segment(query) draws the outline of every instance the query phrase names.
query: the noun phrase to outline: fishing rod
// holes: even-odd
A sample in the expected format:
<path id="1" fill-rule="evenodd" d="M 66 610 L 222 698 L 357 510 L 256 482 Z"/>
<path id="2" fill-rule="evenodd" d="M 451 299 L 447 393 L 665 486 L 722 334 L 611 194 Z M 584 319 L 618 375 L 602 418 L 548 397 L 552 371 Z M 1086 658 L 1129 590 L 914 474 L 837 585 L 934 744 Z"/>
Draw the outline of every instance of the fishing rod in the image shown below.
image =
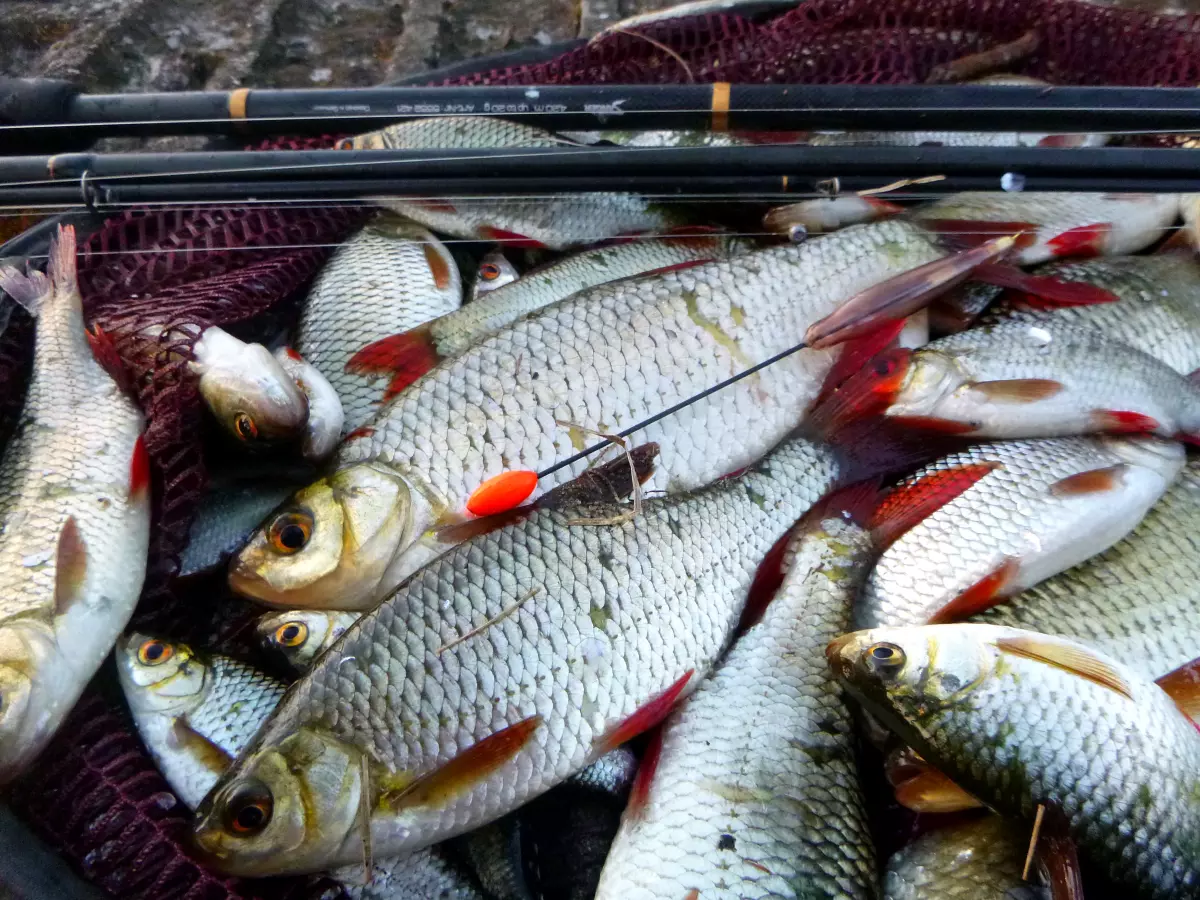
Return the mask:
<path id="1" fill-rule="evenodd" d="M 251 89 L 205 92 L 86 94 L 61 81 L 0 79 L 0 92 L 8 101 L 0 104 L 0 146 L 16 147 L 18 141 L 51 140 L 44 132 L 57 131 L 76 142 L 121 135 L 315 133 L 363 131 L 414 118 L 455 115 L 501 117 L 555 130 L 630 129 L 694 129 L 766 131 L 825 130 L 948 130 L 1084 132 L 1124 132 L 1200 131 L 1200 89 L 956 84 L 924 85 L 687 84 L 683 85 L 396 86 L 335 89 Z"/>

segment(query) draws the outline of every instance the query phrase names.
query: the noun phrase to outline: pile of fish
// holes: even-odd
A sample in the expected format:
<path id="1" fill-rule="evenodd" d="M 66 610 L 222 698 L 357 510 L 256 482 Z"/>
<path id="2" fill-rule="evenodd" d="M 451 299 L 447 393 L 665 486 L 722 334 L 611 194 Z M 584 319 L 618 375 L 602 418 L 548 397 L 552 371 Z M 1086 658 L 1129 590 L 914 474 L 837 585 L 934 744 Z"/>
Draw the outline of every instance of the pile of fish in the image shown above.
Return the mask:
<path id="1" fill-rule="evenodd" d="M 468 201 L 379 198 L 374 218 L 333 255 L 304 298 L 295 329 L 267 347 L 212 328 L 200 336 L 192 363 L 226 466 L 198 511 L 180 578 L 225 570 L 231 591 L 262 606 L 257 660 L 126 629 L 141 587 L 151 521 L 142 422 L 105 335 L 86 329 L 74 280 L 74 232 L 60 230 L 45 274 L 2 269 L 0 289 L 36 316 L 36 361 L 23 416 L 0 467 L 0 780 L 11 782 L 32 765 L 110 652 L 137 731 L 180 800 L 193 809 L 193 854 L 215 872 L 246 877 L 326 874 L 351 898 L 730 900 L 737 898 L 1200 898 L 1200 553 L 1200 459 L 1186 448 L 1200 439 L 1200 281 L 1193 196 L 979 193 L 909 207 L 851 194 L 766 211 L 767 239 L 749 240 L 692 210 L 619 193 Z M 622 136 L 560 136 L 505 121 L 441 118 L 396 125 L 349 141 L 354 147 L 541 146 Z"/>

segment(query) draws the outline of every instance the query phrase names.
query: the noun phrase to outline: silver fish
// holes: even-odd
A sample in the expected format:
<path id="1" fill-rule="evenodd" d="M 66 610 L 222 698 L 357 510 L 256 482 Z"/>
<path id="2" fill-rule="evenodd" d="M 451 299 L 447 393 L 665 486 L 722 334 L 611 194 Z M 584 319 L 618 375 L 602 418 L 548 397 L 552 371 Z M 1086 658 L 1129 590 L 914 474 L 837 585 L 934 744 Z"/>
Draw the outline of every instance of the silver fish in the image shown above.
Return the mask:
<path id="1" fill-rule="evenodd" d="M 343 429 L 344 413 L 340 399 L 331 384 L 316 368 L 291 347 L 279 347 L 273 354 L 284 370 L 306 397 L 308 409 L 306 428 L 301 444 L 301 452 L 305 459 L 318 463 L 331 455 L 339 440 Z"/>
<path id="2" fill-rule="evenodd" d="M 475 279 L 472 286 L 472 300 L 477 300 L 494 290 L 516 281 L 520 277 L 516 268 L 507 258 L 502 248 L 497 248 L 484 255 L 477 269 Z"/>

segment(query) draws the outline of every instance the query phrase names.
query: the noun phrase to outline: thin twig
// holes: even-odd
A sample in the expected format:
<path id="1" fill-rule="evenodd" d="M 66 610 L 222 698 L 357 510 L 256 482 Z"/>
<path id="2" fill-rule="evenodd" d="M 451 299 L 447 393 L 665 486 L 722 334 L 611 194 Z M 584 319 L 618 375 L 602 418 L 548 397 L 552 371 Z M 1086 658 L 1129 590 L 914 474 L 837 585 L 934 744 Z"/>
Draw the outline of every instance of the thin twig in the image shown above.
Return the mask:
<path id="1" fill-rule="evenodd" d="M 361 758 L 361 779 L 359 812 L 363 843 L 363 863 L 365 872 L 366 884 L 370 884 L 373 879 L 373 859 L 370 820 L 370 809 L 371 805 L 369 757 L 364 753 Z"/>
<path id="2" fill-rule="evenodd" d="M 1034 855 L 1046 809 L 1045 804 L 1038 804 L 1033 830 L 1022 873 L 1022 880 L 1028 880 L 1029 871 L 1031 867 Z"/>
<path id="3" fill-rule="evenodd" d="M 444 652 L 481 633 L 510 615 L 520 608 L 524 603 L 538 592 L 540 588 L 536 586 L 529 590 L 510 606 L 505 608 L 501 612 L 478 627 L 471 630 L 461 636 L 437 649 L 434 654 L 439 656 Z"/>
<path id="4" fill-rule="evenodd" d="M 855 193 L 859 196 L 867 196 L 884 193 L 899 189 L 908 186 L 924 184 L 945 180 L 946 175 L 932 175 L 914 179 L 902 179 L 881 187 L 861 190 Z"/>
<path id="5" fill-rule="evenodd" d="M 690 83 L 695 83 L 696 80 L 691 68 L 681 55 L 668 46 L 640 32 L 615 27 L 606 34 L 621 34 L 642 39 L 651 44 L 677 61 L 687 76 Z"/>
<path id="6" fill-rule="evenodd" d="M 642 497 L 641 484 L 633 457 L 629 450 L 627 439 L 623 437 L 604 433 L 578 424 L 555 419 L 556 424 L 565 427 L 573 427 L 597 437 L 607 440 L 612 445 L 619 446 L 624 453 L 629 465 L 632 485 L 632 505 L 630 509 L 617 515 L 605 517 L 582 517 L 569 520 L 566 524 L 570 526 L 581 525 L 615 525 L 630 521 L 639 516 L 642 511 Z"/>

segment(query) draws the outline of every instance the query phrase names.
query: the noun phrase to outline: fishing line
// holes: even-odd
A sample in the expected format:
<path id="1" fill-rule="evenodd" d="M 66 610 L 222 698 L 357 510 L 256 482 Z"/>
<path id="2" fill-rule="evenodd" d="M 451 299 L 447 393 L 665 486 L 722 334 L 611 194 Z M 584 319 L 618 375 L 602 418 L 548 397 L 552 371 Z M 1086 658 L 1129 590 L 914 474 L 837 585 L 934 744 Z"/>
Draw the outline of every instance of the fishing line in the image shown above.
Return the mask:
<path id="1" fill-rule="evenodd" d="M 807 347 L 806 343 L 802 342 L 781 352 L 682 401 L 617 433 L 615 437 L 624 438 L 727 387 L 776 363 Z M 606 439 L 550 466 L 537 474 L 539 480 L 579 461 L 604 448 L 612 446 L 612 439 Z"/>

